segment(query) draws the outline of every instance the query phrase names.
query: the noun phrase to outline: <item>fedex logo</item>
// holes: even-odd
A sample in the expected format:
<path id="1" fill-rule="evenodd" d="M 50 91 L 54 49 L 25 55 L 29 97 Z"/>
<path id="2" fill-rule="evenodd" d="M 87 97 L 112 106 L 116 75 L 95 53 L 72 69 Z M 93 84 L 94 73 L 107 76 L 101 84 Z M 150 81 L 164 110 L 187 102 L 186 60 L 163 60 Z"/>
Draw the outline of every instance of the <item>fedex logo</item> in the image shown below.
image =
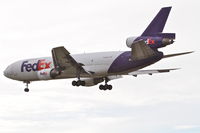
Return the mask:
<path id="1" fill-rule="evenodd" d="M 152 45 L 150 44 L 155 44 L 155 40 L 149 39 L 146 40 L 146 44 Z"/>
<path id="2" fill-rule="evenodd" d="M 35 63 L 32 64 L 27 61 L 24 61 L 21 66 L 21 72 L 28 71 L 26 72 L 34 71 L 38 71 L 43 69 L 47 69 L 51 67 L 50 66 L 52 62 L 46 62 L 44 58 L 43 60 L 39 60 L 37 61 L 39 62 Z"/>

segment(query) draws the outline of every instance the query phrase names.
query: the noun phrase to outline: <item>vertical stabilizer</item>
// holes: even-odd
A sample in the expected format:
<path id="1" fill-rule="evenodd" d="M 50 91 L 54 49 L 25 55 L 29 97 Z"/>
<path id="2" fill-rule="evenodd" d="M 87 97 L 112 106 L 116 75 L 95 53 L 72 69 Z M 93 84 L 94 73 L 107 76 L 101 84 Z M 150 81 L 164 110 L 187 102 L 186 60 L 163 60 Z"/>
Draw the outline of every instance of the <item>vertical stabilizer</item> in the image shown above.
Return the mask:
<path id="1" fill-rule="evenodd" d="M 161 33 L 163 30 L 169 14 L 171 9 L 171 7 L 164 7 L 164 9 L 163 7 L 151 22 L 142 34 L 141 36 L 147 36 L 152 35 L 157 33 Z"/>

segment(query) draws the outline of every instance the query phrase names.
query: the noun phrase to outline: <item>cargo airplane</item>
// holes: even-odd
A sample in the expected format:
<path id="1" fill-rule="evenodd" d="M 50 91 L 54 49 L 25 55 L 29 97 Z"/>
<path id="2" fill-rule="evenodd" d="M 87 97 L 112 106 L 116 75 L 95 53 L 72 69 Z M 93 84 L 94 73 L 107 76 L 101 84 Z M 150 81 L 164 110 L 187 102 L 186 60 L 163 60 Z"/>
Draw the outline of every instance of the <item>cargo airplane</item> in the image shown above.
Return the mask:
<path id="1" fill-rule="evenodd" d="M 33 81 L 48 80 L 61 79 L 76 78 L 77 80 L 72 81 L 72 86 L 93 86 L 98 84 L 102 82 L 106 83 L 99 85 L 99 90 L 111 90 L 113 86 L 108 84 L 109 81 L 120 78 L 124 75 L 130 75 L 135 76 L 143 74 L 147 74 L 151 75 L 155 73 L 161 73 L 168 72 L 176 69 L 165 69 L 145 70 L 141 69 L 159 61 L 165 58 L 192 53 L 188 52 L 164 55 L 159 49 L 174 43 L 175 37 L 175 33 L 162 33 L 169 14 L 172 7 L 163 7 L 158 13 L 145 30 L 140 36 L 127 38 L 126 45 L 132 50 L 128 51 L 100 52 L 96 53 L 78 54 L 74 55 L 69 53 L 63 46 L 54 48 L 51 50 L 52 55 L 51 57 L 37 58 L 21 60 L 14 63 L 8 66 L 4 72 L 5 76 L 11 79 L 22 81 L 26 84 L 25 92 L 29 92 L 28 84 Z"/>

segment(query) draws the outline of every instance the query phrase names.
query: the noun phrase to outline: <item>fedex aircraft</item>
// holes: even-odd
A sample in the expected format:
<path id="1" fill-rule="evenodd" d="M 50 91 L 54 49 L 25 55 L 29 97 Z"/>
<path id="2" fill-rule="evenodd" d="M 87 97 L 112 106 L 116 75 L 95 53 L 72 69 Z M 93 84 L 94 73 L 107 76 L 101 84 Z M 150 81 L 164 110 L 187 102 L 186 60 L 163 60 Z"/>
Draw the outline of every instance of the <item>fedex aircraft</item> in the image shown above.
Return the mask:
<path id="1" fill-rule="evenodd" d="M 159 73 L 168 72 L 176 69 L 169 69 L 147 70 L 139 70 L 157 62 L 164 58 L 165 58 L 192 53 L 190 52 L 179 53 L 166 55 L 158 49 L 174 43 L 175 37 L 175 33 L 162 33 L 169 14 L 172 7 L 163 7 L 158 13 L 142 34 L 140 36 L 127 38 L 126 44 L 130 49 L 130 51 L 121 51 L 103 52 L 82 54 L 78 54 L 74 55 L 69 53 L 63 46 L 54 48 L 52 50 L 52 56 L 50 57 L 27 59 L 18 61 L 8 66 L 4 72 L 5 76 L 11 79 L 22 81 L 26 84 L 25 92 L 29 92 L 28 85 L 31 81 L 48 80 L 59 79 L 76 78 L 77 80 L 72 81 L 72 86 L 93 86 L 98 84 L 102 82 L 106 83 L 99 85 L 99 90 L 111 90 L 113 86 L 108 84 L 109 81 L 120 78 L 124 75 L 130 75 L 135 76 L 142 74 L 147 74 L 151 75 L 155 73 Z"/>

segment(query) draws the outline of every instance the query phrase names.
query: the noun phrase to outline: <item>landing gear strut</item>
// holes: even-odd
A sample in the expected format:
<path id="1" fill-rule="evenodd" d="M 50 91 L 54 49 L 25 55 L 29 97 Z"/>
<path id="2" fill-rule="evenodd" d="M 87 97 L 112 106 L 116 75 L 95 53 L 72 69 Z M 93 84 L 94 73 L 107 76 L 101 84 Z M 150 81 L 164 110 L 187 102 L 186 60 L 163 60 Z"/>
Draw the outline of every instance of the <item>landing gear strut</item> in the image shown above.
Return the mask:
<path id="1" fill-rule="evenodd" d="M 25 85 L 26 83 L 26 88 L 24 90 L 25 92 L 29 92 L 28 84 L 30 84 L 30 81 L 24 81 Z"/>
<path id="2" fill-rule="evenodd" d="M 76 73 L 76 75 L 78 79 L 77 81 L 73 80 L 75 81 L 72 81 L 72 85 L 74 86 L 78 86 L 76 87 L 81 86 L 85 86 L 85 81 L 81 81 L 80 79 L 80 75 L 81 71 L 80 68 L 77 68 Z"/>
<path id="3" fill-rule="evenodd" d="M 108 85 L 107 83 L 109 80 L 106 76 L 105 81 L 105 85 L 102 85 L 102 83 L 99 87 L 100 90 L 112 90 L 112 85 Z"/>

